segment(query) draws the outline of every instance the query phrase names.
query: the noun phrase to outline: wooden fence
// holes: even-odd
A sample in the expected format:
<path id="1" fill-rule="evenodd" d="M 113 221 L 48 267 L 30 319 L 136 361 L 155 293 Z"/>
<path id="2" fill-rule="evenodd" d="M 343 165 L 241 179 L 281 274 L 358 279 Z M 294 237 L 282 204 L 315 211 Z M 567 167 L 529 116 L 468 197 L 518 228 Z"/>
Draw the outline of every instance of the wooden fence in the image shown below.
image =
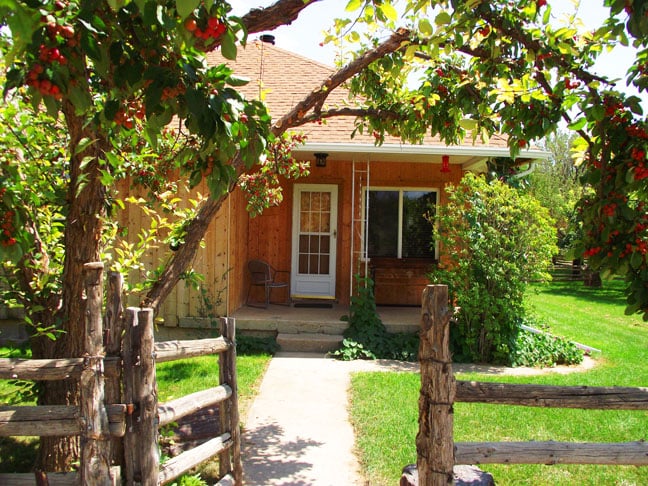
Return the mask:
<path id="1" fill-rule="evenodd" d="M 78 473 L 1 474 L 0 481 L 2 485 L 55 484 L 109 485 L 125 483 L 152 486 L 167 484 L 185 472 L 218 454 L 221 484 L 242 484 L 242 475 L 236 373 L 235 328 L 233 319 L 220 319 L 221 337 L 192 341 L 154 342 L 152 309 L 129 308 L 122 312 L 122 276 L 113 272 L 109 276 L 105 318 L 101 311 L 103 295 L 103 263 L 90 263 L 85 266 L 85 286 L 87 299 L 85 353 L 81 358 L 50 360 L 20 359 L 0 359 L 0 379 L 51 380 L 77 379 L 80 384 L 80 406 L 0 406 L 0 436 L 80 436 L 80 465 Z M 219 353 L 219 386 L 164 403 L 158 403 L 155 363 L 197 356 Z M 161 464 L 158 445 L 159 428 L 206 407 L 218 404 L 220 412 L 220 435 Z"/>
<path id="2" fill-rule="evenodd" d="M 449 325 L 451 314 L 448 305 L 448 288 L 443 285 L 428 285 L 423 294 L 421 341 L 419 353 L 421 368 L 421 390 L 419 402 L 419 431 L 416 439 L 419 486 L 452 485 L 454 465 L 496 463 L 505 464 L 583 464 L 648 466 L 648 444 L 644 440 L 622 443 L 581 443 L 546 441 L 520 442 L 485 442 L 455 443 L 453 439 L 453 406 L 455 402 L 475 402 L 542 407 L 631 410 L 648 410 L 648 388 L 616 387 L 593 387 L 583 386 L 571 387 L 454 381 L 449 345 Z"/>

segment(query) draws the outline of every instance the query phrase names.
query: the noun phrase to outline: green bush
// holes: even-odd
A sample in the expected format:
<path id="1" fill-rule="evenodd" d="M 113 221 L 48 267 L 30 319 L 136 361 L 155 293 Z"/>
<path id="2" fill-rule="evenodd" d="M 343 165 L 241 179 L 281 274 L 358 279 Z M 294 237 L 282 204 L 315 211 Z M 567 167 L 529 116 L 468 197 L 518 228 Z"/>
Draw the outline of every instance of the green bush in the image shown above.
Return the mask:
<path id="1" fill-rule="evenodd" d="M 349 327 L 345 330 L 344 339 L 339 349 L 329 353 L 333 357 L 346 361 L 358 359 L 394 359 L 406 361 L 416 360 L 419 342 L 418 335 L 410 333 L 388 333 L 377 312 L 373 290 L 373 281 L 369 278 L 356 276 L 357 292 L 351 299 L 349 320 Z"/>
<path id="2" fill-rule="evenodd" d="M 455 325 L 451 327 L 453 351 L 456 360 L 509 364 L 519 330 L 518 321 L 526 314 L 522 304 L 526 285 L 530 281 L 550 278 L 547 272 L 552 256 L 557 252 L 555 229 L 546 209 L 535 200 L 498 181 L 488 182 L 482 177 L 467 174 L 458 187 L 447 187 L 448 203 L 438 208 L 435 236 L 443 245 L 442 265 L 430 275 L 431 281 L 448 285 L 451 300 L 458 308 Z"/>

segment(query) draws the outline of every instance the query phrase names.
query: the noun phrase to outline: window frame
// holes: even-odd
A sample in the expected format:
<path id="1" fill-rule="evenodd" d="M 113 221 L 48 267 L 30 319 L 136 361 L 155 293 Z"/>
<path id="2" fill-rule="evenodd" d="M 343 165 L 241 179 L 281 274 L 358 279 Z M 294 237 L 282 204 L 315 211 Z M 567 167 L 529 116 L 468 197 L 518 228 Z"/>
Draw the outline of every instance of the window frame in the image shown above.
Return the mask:
<path id="1" fill-rule="evenodd" d="M 403 235 L 403 215 L 404 201 L 403 194 L 406 192 L 422 192 L 435 193 L 435 206 L 439 206 L 440 189 L 435 187 L 397 186 L 369 186 L 363 187 L 362 208 L 363 221 L 362 230 L 362 248 L 361 253 L 363 261 L 368 261 L 372 258 L 394 258 L 402 260 L 423 260 L 438 261 L 439 257 L 439 241 L 434 241 L 434 258 L 416 257 L 402 257 Z M 398 219 L 397 252 L 397 256 L 393 257 L 369 257 L 368 250 L 367 228 L 371 221 L 369 221 L 369 214 L 368 199 L 370 191 L 385 191 L 398 192 Z"/>

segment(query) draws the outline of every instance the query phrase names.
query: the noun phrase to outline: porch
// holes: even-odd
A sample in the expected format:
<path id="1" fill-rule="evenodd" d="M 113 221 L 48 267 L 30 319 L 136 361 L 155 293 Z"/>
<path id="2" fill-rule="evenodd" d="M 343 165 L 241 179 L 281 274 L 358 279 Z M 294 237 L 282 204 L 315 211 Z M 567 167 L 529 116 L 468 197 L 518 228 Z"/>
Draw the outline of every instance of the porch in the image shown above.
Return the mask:
<path id="1" fill-rule="evenodd" d="M 232 313 L 231 317 L 235 317 L 237 331 L 244 335 L 265 336 L 274 336 L 283 351 L 326 352 L 337 348 L 343 337 L 343 333 L 349 324 L 341 318 L 349 315 L 349 306 L 332 303 L 332 307 L 301 307 L 278 305 L 270 305 L 267 309 L 245 306 Z M 389 332 L 419 332 L 421 307 L 378 306 L 377 310 L 380 317 Z"/>

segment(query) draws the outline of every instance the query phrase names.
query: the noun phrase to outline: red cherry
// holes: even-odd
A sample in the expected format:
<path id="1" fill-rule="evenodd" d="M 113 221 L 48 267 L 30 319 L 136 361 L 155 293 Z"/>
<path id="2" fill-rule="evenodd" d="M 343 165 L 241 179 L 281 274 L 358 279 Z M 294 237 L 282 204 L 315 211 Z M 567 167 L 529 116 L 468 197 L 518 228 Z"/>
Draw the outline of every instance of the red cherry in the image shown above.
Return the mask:
<path id="1" fill-rule="evenodd" d="M 184 25 L 186 29 L 190 32 L 192 32 L 196 31 L 197 27 L 197 23 L 195 19 L 193 18 L 189 18 L 185 21 Z"/>
<path id="2" fill-rule="evenodd" d="M 58 48 L 51 48 L 49 52 L 49 59 L 52 61 L 57 61 L 61 58 L 61 54 Z"/>
<path id="3" fill-rule="evenodd" d="M 68 25 L 67 25 L 60 27 L 60 31 L 63 37 L 67 39 L 74 37 L 75 32 L 73 27 Z"/>

